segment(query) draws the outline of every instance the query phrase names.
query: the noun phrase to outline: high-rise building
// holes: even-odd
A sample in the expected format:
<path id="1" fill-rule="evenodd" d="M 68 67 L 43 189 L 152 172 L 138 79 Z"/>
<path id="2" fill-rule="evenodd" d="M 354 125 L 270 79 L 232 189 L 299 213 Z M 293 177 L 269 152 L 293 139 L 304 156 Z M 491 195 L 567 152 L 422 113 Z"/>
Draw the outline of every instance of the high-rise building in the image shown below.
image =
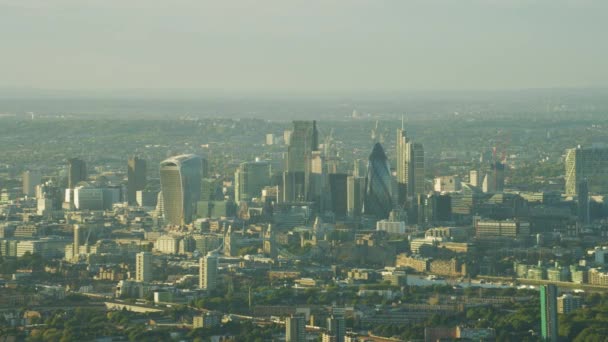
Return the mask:
<path id="1" fill-rule="evenodd" d="M 412 201 L 419 195 L 425 193 L 425 188 L 424 179 L 425 175 L 424 160 L 424 152 L 423 145 L 409 140 L 406 135 L 406 131 L 402 128 L 397 130 L 396 152 L 397 166 L 397 196 L 400 206 L 405 206 L 407 201 Z"/>
<path id="2" fill-rule="evenodd" d="M 331 201 L 331 208 L 334 214 L 338 217 L 345 217 L 347 213 L 347 175 L 340 173 L 335 173 L 333 174 L 329 174 L 329 185 Z"/>
<path id="3" fill-rule="evenodd" d="M 364 214 L 374 216 L 378 219 L 387 219 L 393 207 L 392 199 L 391 178 L 390 165 L 381 144 L 376 143 L 369 157 L 367 176 L 365 186 L 364 209 Z"/>
<path id="4" fill-rule="evenodd" d="M 40 171 L 32 170 L 26 170 L 22 176 L 22 180 L 23 194 L 31 197 L 36 194 L 36 186 L 41 184 L 42 177 Z"/>
<path id="5" fill-rule="evenodd" d="M 265 137 L 265 144 L 268 145 L 273 145 L 274 143 L 274 134 L 270 133 L 267 133 Z"/>
<path id="6" fill-rule="evenodd" d="M 419 143 L 409 142 L 407 145 L 408 154 L 406 156 L 408 167 L 408 175 L 407 179 L 408 183 L 408 196 L 415 198 L 421 194 L 425 194 L 425 177 L 424 154 L 423 144 Z"/>
<path id="7" fill-rule="evenodd" d="M 396 149 L 396 158 L 397 180 L 397 190 L 398 206 L 405 206 L 407 199 L 408 171 L 408 165 L 406 157 L 408 155 L 407 150 L 407 145 L 409 140 L 404 129 L 402 124 L 401 128 L 397 130 Z"/>
<path id="8" fill-rule="evenodd" d="M 471 170 L 469 173 L 469 184 L 476 187 L 480 186 L 481 182 L 480 178 L 480 174 L 479 171 L 475 170 Z"/>
<path id="9" fill-rule="evenodd" d="M 351 217 L 357 217 L 361 215 L 363 206 L 363 200 L 365 192 L 365 178 L 363 177 L 349 176 L 347 179 L 347 214 Z"/>
<path id="10" fill-rule="evenodd" d="M 87 179 L 87 171 L 85 162 L 83 160 L 76 158 L 68 159 L 68 188 L 72 189 L 75 188 L 78 183 Z"/>
<path id="11" fill-rule="evenodd" d="M 500 193 L 504 191 L 505 175 L 505 164 L 499 161 L 497 161 L 491 164 L 490 170 L 485 176 L 482 183 L 482 188 L 483 192 L 488 193 Z"/>
<path id="12" fill-rule="evenodd" d="M 237 203 L 244 201 L 249 201 L 254 198 L 258 198 L 261 196 L 261 192 L 264 187 L 270 185 L 271 168 L 269 162 L 259 161 L 253 162 L 245 162 L 240 164 L 235 173 L 235 199 Z"/>
<path id="13" fill-rule="evenodd" d="M 294 128 L 290 137 L 290 142 L 288 148 L 286 164 L 283 183 L 283 199 L 285 202 L 296 201 L 305 201 L 310 200 L 310 186 L 311 164 L 313 151 L 318 151 L 318 132 L 316 126 L 316 121 L 293 121 Z"/>
<path id="14" fill-rule="evenodd" d="M 354 161 L 353 170 L 353 176 L 356 177 L 365 177 L 366 175 L 367 165 L 367 161 L 363 159 L 357 159 Z"/>
<path id="15" fill-rule="evenodd" d="M 127 174 L 128 178 L 127 185 L 127 200 L 129 205 L 135 205 L 137 201 L 136 195 L 137 191 L 143 191 L 146 186 L 146 161 L 137 157 L 133 157 L 128 159 L 128 170 Z"/>
<path id="16" fill-rule="evenodd" d="M 160 176 L 163 201 L 164 219 L 169 223 L 175 225 L 185 225 L 191 222 L 195 209 L 196 202 L 200 199 L 201 185 L 202 159 L 198 156 L 190 154 L 191 155 L 181 155 L 170 158 L 160 163 Z"/>
<path id="17" fill-rule="evenodd" d="M 558 341 L 558 331 L 557 308 L 557 289 L 556 285 L 551 284 L 549 285 L 541 285 L 540 290 L 541 327 L 541 337 L 543 341 L 556 342 Z"/>
<path id="18" fill-rule="evenodd" d="M 301 315 L 293 315 L 286 318 L 285 323 L 285 332 L 286 336 L 285 341 L 288 342 L 305 342 L 306 340 L 305 320 L 305 316 Z"/>
<path id="19" fill-rule="evenodd" d="M 218 259 L 216 255 L 209 253 L 207 256 L 200 258 L 199 277 L 199 287 L 204 290 L 211 291 L 215 289 L 217 284 L 217 277 Z"/>
<path id="20" fill-rule="evenodd" d="M 286 170 L 292 172 L 309 172 L 309 163 L 312 151 L 318 151 L 318 133 L 316 125 L 316 121 L 293 121 L 294 128 L 289 142 Z"/>
<path id="21" fill-rule="evenodd" d="M 330 335 L 335 336 L 336 342 L 344 342 L 345 340 L 346 331 L 345 320 L 343 315 L 336 314 L 332 314 L 327 320 L 327 329 Z"/>
<path id="22" fill-rule="evenodd" d="M 141 252 L 136 254 L 136 282 L 150 282 L 152 279 L 153 271 L 152 267 L 153 267 L 152 261 L 154 256 L 149 252 Z"/>
<path id="23" fill-rule="evenodd" d="M 592 147 L 586 148 L 579 147 L 566 150 L 565 167 L 565 192 L 569 195 L 577 195 L 579 192 L 579 185 L 583 179 L 587 179 L 588 183 L 588 193 L 603 194 L 608 193 L 608 146 L 594 145 Z"/>

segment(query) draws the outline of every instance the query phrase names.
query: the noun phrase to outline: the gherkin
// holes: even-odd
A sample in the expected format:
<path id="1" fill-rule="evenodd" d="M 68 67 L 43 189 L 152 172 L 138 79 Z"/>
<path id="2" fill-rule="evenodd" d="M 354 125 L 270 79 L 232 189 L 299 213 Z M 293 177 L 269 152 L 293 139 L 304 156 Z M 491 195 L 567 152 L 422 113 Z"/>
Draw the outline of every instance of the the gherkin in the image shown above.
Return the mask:
<path id="1" fill-rule="evenodd" d="M 385 153 L 380 143 L 376 143 L 369 157 L 365 187 L 364 212 L 365 215 L 375 216 L 378 219 L 384 219 L 388 218 L 390 212 L 393 208 L 392 198 L 391 179 L 390 166 Z"/>

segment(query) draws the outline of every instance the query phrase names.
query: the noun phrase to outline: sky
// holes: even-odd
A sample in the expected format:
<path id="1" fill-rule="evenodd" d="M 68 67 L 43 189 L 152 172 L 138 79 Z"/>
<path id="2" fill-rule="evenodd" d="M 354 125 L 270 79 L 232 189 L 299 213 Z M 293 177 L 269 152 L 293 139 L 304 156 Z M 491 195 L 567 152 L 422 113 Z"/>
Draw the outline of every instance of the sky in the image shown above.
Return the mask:
<path id="1" fill-rule="evenodd" d="M 76 90 L 149 89 L 265 93 L 385 92 L 443 90 L 483 90 L 570 87 L 608 87 L 608 0 L 235 0 L 0 0 L 0 88 Z"/>

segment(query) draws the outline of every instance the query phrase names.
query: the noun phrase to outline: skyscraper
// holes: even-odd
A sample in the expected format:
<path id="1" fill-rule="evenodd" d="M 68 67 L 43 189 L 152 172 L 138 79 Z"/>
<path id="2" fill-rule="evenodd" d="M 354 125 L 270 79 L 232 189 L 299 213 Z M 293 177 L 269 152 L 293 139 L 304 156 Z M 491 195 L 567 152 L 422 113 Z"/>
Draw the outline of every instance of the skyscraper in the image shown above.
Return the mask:
<path id="1" fill-rule="evenodd" d="M 396 152 L 397 166 L 397 196 L 400 206 L 405 206 L 406 202 L 410 202 L 417 198 L 417 196 L 425 193 L 424 176 L 425 178 L 424 157 L 424 152 L 423 145 L 409 140 L 403 127 L 397 130 Z"/>
<path id="2" fill-rule="evenodd" d="M 380 143 L 376 143 L 369 158 L 367 175 L 365 187 L 364 208 L 364 214 L 374 216 L 378 219 L 384 219 L 388 218 L 390 212 L 393 208 L 392 198 L 391 179 L 390 166 L 385 153 Z"/>
<path id="3" fill-rule="evenodd" d="M 408 167 L 408 195 L 412 198 L 417 198 L 418 195 L 425 194 L 425 183 L 424 185 L 425 178 L 424 155 L 424 149 L 421 143 L 408 142 L 407 147 L 408 154 L 406 156 Z"/>
<path id="4" fill-rule="evenodd" d="M 218 260 L 216 255 L 209 253 L 207 256 L 200 258 L 199 271 L 199 287 L 204 290 L 211 291 L 215 289 L 217 284 L 217 276 Z"/>
<path id="5" fill-rule="evenodd" d="M 293 121 L 294 128 L 290 138 L 290 142 L 288 149 L 283 185 L 283 199 L 285 202 L 296 201 L 306 201 L 310 200 L 310 186 L 311 164 L 313 151 L 318 151 L 318 132 L 316 126 L 316 121 Z"/>
<path id="6" fill-rule="evenodd" d="M 127 196 L 127 200 L 129 205 L 136 205 L 136 195 L 137 191 L 144 190 L 146 186 L 146 161 L 137 157 L 133 157 L 128 159 L 128 167 Z"/>
<path id="7" fill-rule="evenodd" d="M 172 157 L 160 163 L 160 176 L 163 201 L 164 219 L 169 223 L 175 225 L 182 225 L 189 224 L 192 219 L 196 202 L 200 199 L 202 162 L 200 157 L 195 155 L 190 154 Z"/>
<path id="8" fill-rule="evenodd" d="M 363 201 L 365 190 L 365 178 L 361 177 L 349 176 L 347 179 L 347 214 L 351 217 L 358 217 L 362 214 Z"/>
<path id="9" fill-rule="evenodd" d="M 336 173 L 332 174 L 329 174 L 329 184 L 331 203 L 331 209 L 337 217 L 345 217 L 347 213 L 347 175 L 340 173 Z"/>
<path id="10" fill-rule="evenodd" d="M 397 190 L 398 206 L 404 206 L 407 200 L 408 171 L 407 154 L 407 144 L 409 141 L 406 135 L 406 132 L 403 127 L 403 122 L 402 127 L 397 130 L 396 149 L 396 158 L 397 180 Z"/>
<path id="11" fill-rule="evenodd" d="M 254 162 L 245 162 L 240 164 L 235 173 L 235 199 L 237 203 L 243 201 L 249 201 L 254 198 L 258 198 L 261 196 L 261 192 L 264 187 L 270 185 L 270 180 L 271 170 L 269 162 L 259 161 Z"/>
<path id="12" fill-rule="evenodd" d="M 149 282 L 152 280 L 152 276 L 153 272 L 152 267 L 153 267 L 152 262 L 153 255 L 149 252 L 141 252 L 136 254 L 136 282 Z"/>
<path id="13" fill-rule="evenodd" d="M 78 183 L 87 179 L 87 174 L 86 165 L 84 161 L 80 159 L 76 158 L 68 159 L 68 188 L 72 189 L 75 188 Z"/>
<path id="14" fill-rule="evenodd" d="M 543 341 L 554 342 L 558 342 L 558 331 L 557 308 L 557 289 L 556 285 L 551 284 L 549 285 L 541 285 L 540 290 L 541 327 L 541 336 Z"/>
<path id="15" fill-rule="evenodd" d="M 306 340 L 305 321 L 305 317 L 302 315 L 293 315 L 286 318 L 285 323 L 286 342 L 305 342 Z"/>
<path id="16" fill-rule="evenodd" d="M 566 150 L 565 167 L 565 192 L 569 195 L 577 195 L 579 191 L 578 187 L 583 179 L 587 179 L 588 183 L 588 193 L 604 194 L 608 192 L 608 147 L 601 145 L 594 145 L 588 148 L 583 148 L 579 146 L 576 148 Z"/>
<path id="17" fill-rule="evenodd" d="M 318 151 L 318 133 L 316 125 L 316 121 L 293 121 L 294 128 L 290 140 L 288 151 L 286 170 L 290 172 L 308 172 L 309 168 L 308 161 L 309 163 L 312 151 Z"/>
<path id="18" fill-rule="evenodd" d="M 327 329 L 330 335 L 335 336 L 335 340 L 338 342 L 344 342 L 346 333 L 345 320 L 343 315 L 337 314 L 332 314 L 327 320 Z"/>
<path id="19" fill-rule="evenodd" d="M 42 177 L 40 171 L 32 170 L 28 170 L 22 173 L 22 190 L 23 194 L 29 196 L 33 196 L 36 194 L 35 190 L 36 186 L 41 184 Z"/>

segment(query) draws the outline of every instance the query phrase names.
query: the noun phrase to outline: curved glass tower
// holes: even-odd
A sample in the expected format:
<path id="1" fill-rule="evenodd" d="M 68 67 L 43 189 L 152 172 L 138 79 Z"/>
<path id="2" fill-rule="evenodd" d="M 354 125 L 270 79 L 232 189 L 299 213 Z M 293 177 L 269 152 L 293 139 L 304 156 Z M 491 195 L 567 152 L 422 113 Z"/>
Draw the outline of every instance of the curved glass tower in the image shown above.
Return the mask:
<path id="1" fill-rule="evenodd" d="M 169 224 L 178 225 L 183 225 L 191 223 L 196 202 L 200 200 L 202 160 L 199 156 L 191 155 L 181 155 L 172 157 L 160 163 L 160 175 L 164 217 Z"/>
<path id="2" fill-rule="evenodd" d="M 365 185 L 364 214 L 374 216 L 379 219 L 383 219 L 388 218 L 390 212 L 393 208 L 392 198 L 391 179 L 390 165 L 381 144 L 376 142 L 369 158 Z"/>

